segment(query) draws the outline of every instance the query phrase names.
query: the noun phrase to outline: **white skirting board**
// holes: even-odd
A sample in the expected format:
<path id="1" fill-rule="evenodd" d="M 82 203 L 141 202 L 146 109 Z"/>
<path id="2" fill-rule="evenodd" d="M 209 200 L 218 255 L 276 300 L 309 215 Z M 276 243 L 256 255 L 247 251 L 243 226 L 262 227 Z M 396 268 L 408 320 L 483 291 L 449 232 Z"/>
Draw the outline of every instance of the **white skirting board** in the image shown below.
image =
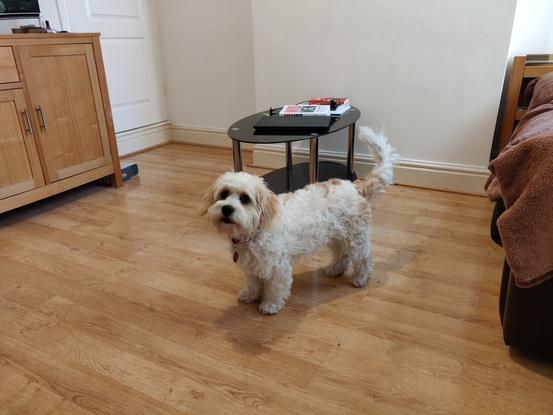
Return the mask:
<path id="1" fill-rule="evenodd" d="M 484 195 L 484 185 L 489 173 L 487 169 L 476 166 L 443 163 L 404 159 L 400 159 L 400 163 L 395 169 L 395 182 L 398 184 L 470 194 Z M 178 125 L 164 122 L 117 134 L 118 145 L 121 156 L 139 151 L 162 144 L 172 142 L 230 148 L 233 141 L 228 137 L 225 129 Z M 242 150 L 253 150 L 253 164 L 257 167 L 277 168 L 285 166 L 284 144 L 266 145 L 260 145 L 242 144 Z M 365 154 L 356 154 L 354 168 L 359 177 L 368 173 L 374 164 L 371 157 Z M 346 154 L 342 152 L 319 150 L 319 160 L 324 161 L 335 161 L 345 164 Z M 294 162 L 308 161 L 308 149 L 294 148 Z"/>
<path id="2" fill-rule="evenodd" d="M 150 125 L 127 131 L 121 132 L 116 134 L 117 143 L 120 156 L 123 157 L 127 155 L 145 150 L 149 148 L 168 143 L 172 141 L 170 123 L 167 121 L 162 122 Z"/>
<path id="3" fill-rule="evenodd" d="M 228 137 L 226 129 L 213 128 L 196 126 L 189 126 L 174 124 L 172 126 L 172 136 L 173 142 L 211 146 L 228 148 L 232 148 L 232 140 Z M 245 143 L 241 145 L 241 149 L 249 150 L 253 149 L 253 145 Z"/>
<path id="4" fill-rule="evenodd" d="M 197 127 L 174 125 L 167 121 L 123 132 L 116 133 L 118 148 L 121 157 L 143 151 L 156 146 L 173 142 L 191 144 L 210 146 L 228 148 L 232 148 L 232 141 L 227 135 L 225 130 L 221 129 Z M 253 150 L 253 145 L 244 143 L 241 148 L 245 150 Z"/>
<path id="5" fill-rule="evenodd" d="M 399 164 L 394 168 L 395 178 L 395 183 L 425 188 L 478 195 L 484 195 L 484 185 L 489 174 L 487 169 L 474 166 L 423 161 L 404 159 L 400 159 Z M 284 145 L 257 145 L 254 150 L 253 157 L 253 164 L 257 167 L 279 168 L 285 165 Z M 354 166 L 355 171 L 359 177 L 366 175 L 374 165 L 373 159 L 365 154 L 356 154 Z M 346 153 L 319 150 L 319 161 L 333 161 L 345 164 L 346 160 Z M 294 163 L 308 161 L 308 149 L 293 149 Z"/>

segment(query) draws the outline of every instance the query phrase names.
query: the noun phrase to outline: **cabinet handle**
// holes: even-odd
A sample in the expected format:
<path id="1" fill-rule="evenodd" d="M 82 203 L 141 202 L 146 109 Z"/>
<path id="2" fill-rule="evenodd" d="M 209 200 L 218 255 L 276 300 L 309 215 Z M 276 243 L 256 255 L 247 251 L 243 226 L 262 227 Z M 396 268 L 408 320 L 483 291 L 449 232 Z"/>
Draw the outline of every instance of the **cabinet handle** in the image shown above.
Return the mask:
<path id="1" fill-rule="evenodd" d="M 40 126 L 42 129 L 43 127 L 46 132 L 47 128 L 46 121 L 41 106 L 36 107 L 36 109 L 39 118 Z"/>
<path id="2" fill-rule="evenodd" d="M 26 109 L 20 112 L 23 118 L 25 126 L 25 130 L 27 134 L 33 134 L 32 127 L 28 113 Z"/>

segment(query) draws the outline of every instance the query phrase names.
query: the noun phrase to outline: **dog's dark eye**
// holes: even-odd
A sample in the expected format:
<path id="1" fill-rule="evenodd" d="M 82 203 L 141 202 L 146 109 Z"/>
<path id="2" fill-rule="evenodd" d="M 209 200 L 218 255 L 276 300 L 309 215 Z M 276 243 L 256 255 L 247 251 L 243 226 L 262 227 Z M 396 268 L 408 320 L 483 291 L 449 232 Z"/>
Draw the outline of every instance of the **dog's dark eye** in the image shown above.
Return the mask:
<path id="1" fill-rule="evenodd" d="M 240 196 L 240 202 L 243 204 L 248 204 L 252 201 L 251 200 L 249 196 L 245 194 L 244 194 Z"/>
<path id="2" fill-rule="evenodd" d="M 229 191 L 226 190 L 222 192 L 221 191 L 220 198 L 222 200 L 226 199 L 229 195 Z"/>

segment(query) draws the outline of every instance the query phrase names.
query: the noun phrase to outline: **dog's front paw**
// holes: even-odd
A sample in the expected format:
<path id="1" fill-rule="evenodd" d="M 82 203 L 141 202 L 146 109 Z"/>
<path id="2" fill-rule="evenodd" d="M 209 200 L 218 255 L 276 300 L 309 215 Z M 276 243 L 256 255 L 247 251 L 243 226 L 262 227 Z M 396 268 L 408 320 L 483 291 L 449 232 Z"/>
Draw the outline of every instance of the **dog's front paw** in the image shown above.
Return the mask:
<path id="1" fill-rule="evenodd" d="M 273 315 L 278 313 L 284 306 L 285 305 L 284 301 L 277 303 L 267 302 L 263 302 L 259 305 L 259 309 L 261 313 L 268 315 Z"/>
<path id="2" fill-rule="evenodd" d="M 347 263 L 341 262 L 336 262 L 327 266 L 323 271 L 323 272 L 325 276 L 333 278 L 338 277 L 342 275 L 346 272 L 348 267 Z"/>
<path id="3" fill-rule="evenodd" d="M 364 287 L 368 284 L 370 275 L 366 274 L 362 274 L 355 277 L 350 278 L 350 283 L 355 287 L 360 288 Z"/>
<path id="4" fill-rule="evenodd" d="M 368 279 L 353 279 L 350 281 L 353 286 L 357 288 L 362 288 L 366 286 L 368 282 Z"/>
<path id="5" fill-rule="evenodd" d="M 249 304 L 254 302 L 258 299 L 258 295 L 257 294 L 252 292 L 248 287 L 243 287 L 239 292 L 239 302 Z"/>
<path id="6" fill-rule="evenodd" d="M 369 261 L 365 261 L 353 270 L 352 276 L 349 279 L 350 283 L 355 287 L 361 288 L 366 286 L 368 283 L 372 273 L 372 263 Z"/>

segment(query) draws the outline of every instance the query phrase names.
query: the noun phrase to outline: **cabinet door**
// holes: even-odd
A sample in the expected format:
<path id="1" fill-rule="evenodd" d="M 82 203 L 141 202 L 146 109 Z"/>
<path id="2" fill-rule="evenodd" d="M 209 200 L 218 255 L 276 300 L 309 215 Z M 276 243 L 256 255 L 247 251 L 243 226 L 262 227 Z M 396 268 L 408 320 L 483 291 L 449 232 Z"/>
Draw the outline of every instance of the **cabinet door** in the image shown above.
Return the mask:
<path id="1" fill-rule="evenodd" d="M 0 92 L 0 199 L 28 191 L 44 185 L 44 181 L 31 126 L 22 90 L 6 90 Z"/>
<path id="2" fill-rule="evenodd" d="M 111 163 L 108 133 L 92 45 L 88 44 L 71 44 L 69 45 L 46 45 L 18 46 L 25 80 L 33 110 L 33 116 L 37 124 L 37 135 L 40 141 L 40 146 L 45 164 L 45 172 L 48 182 L 52 182 L 85 172 Z"/>

